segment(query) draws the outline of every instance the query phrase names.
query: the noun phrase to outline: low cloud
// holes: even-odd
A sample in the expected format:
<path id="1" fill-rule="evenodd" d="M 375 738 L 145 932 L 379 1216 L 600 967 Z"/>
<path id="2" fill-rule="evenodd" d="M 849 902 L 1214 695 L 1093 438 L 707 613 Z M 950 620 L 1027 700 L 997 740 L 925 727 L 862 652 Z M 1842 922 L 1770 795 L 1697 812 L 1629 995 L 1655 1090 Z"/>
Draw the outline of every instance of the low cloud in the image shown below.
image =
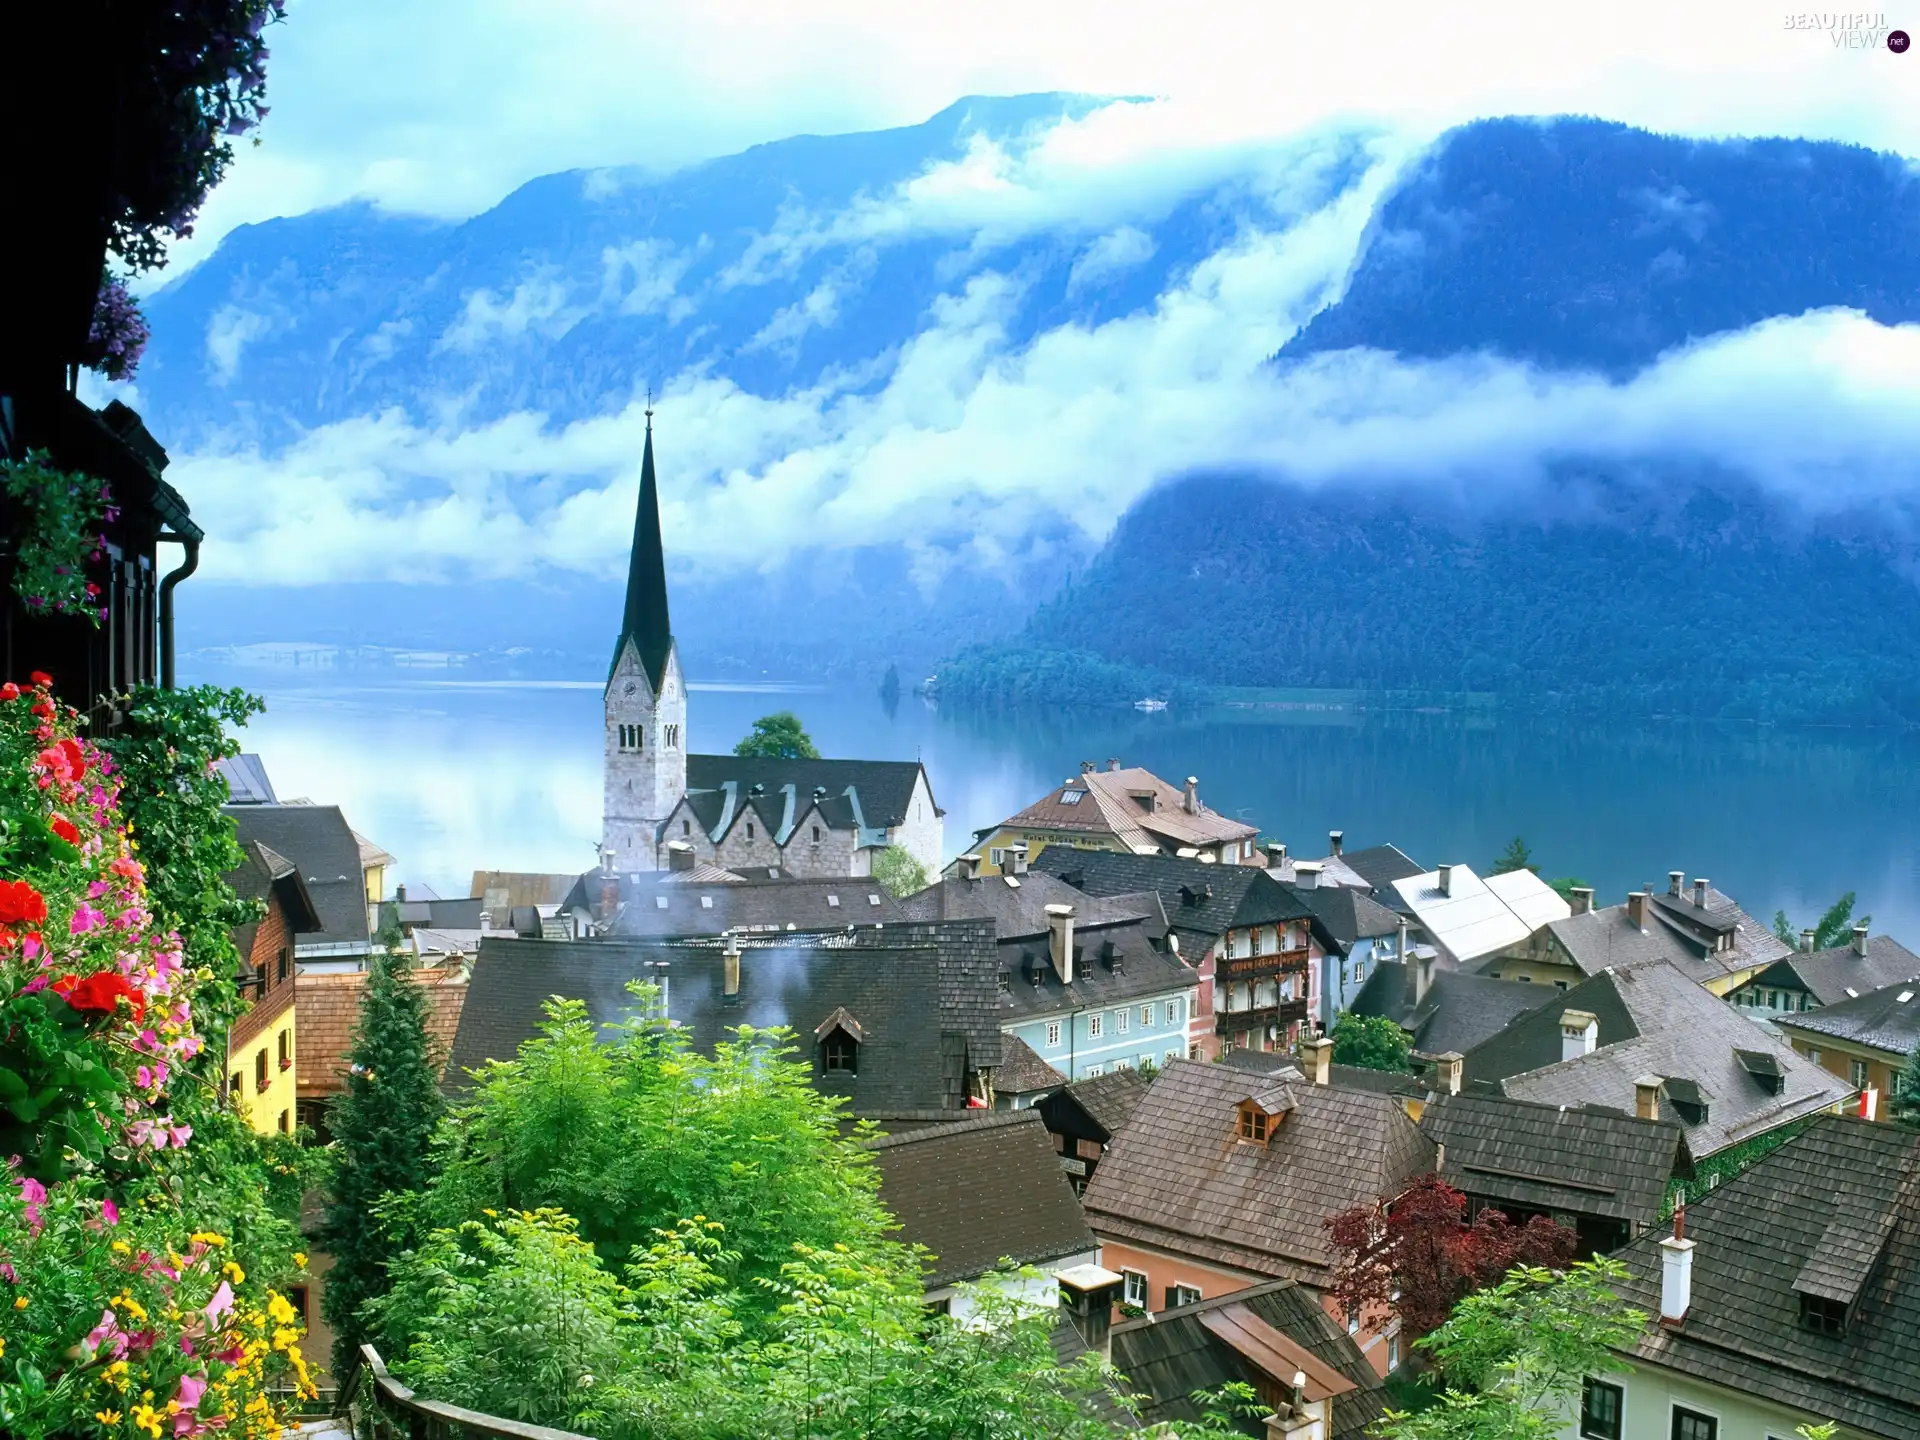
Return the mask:
<path id="1" fill-rule="evenodd" d="M 205 341 L 205 349 L 209 375 L 216 384 L 224 386 L 237 377 L 243 353 L 247 345 L 267 334 L 273 323 L 264 315 L 228 304 L 215 312 L 210 321 Z"/>
<path id="2" fill-rule="evenodd" d="M 518 283 L 504 300 L 486 287 L 466 294 L 463 312 L 436 341 L 435 351 L 473 352 L 498 341 L 515 339 L 531 330 L 556 339 L 587 313 L 589 308 L 571 303 L 568 284 L 555 272 L 545 267 Z"/>

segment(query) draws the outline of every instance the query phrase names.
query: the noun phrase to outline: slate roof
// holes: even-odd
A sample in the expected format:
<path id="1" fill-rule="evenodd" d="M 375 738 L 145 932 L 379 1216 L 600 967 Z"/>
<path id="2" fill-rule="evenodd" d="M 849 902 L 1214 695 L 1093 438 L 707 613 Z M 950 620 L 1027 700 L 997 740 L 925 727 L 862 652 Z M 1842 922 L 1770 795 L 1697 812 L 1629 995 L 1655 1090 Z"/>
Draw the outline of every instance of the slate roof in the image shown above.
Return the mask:
<path id="1" fill-rule="evenodd" d="M 718 935 L 732 928 L 758 932 L 829 929 L 896 923 L 906 918 L 899 902 L 877 881 L 865 877 L 751 880 L 730 872 L 727 883 L 685 884 L 674 871 L 624 875 L 619 882 L 620 906 L 606 933 L 623 938 L 671 938 Z"/>
<path id="2" fill-rule="evenodd" d="M 277 891 L 286 926 L 294 935 L 315 933 L 320 930 L 321 922 L 303 879 L 292 862 L 259 840 L 241 846 L 246 861 L 224 877 L 239 898 L 264 902 Z M 235 927 L 233 934 L 234 943 L 243 958 L 250 956 L 259 921 Z"/>
<path id="3" fill-rule="evenodd" d="M 1073 904 L 1077 926 L 1116 920 L 1148 921 L 1150 933 L 1165 934 L 1165 915 L 1159 896 L 1151 890 L 1096 897 L 1073 887 L 1045 870 L 1031 869 L 1025 874 L 943 878 L 902 900 L 903 918 L 927 921 L 968 918 L 991 918 L 1001 938 L 1046 934 L 1048 904 Z"/>
<path id="4" fill-rule="evenodd" d="M 1075 1082 L 1066 1087 L 1066 1095 L 1092 1120 L 1110 1136 L 1119 1134 L 1136 1112 L 1151 1083 L 1135 1069 L 1125 1068 Z"/>
<path id="5" fill-rule="evenodd" d="M 1376 964 L 1349 1007 L 1354 1014 L 1389 1018 L 1413 1035 L 1413 1050 L 1424 1055 L 1468 1052 L 1507 1028 L 1516 1018 L 1547 1003 L 1560 992 L 1543 985 L 1498 979 L 1443 966 L 1436 960 L 1427 994 L 1417 1007 L 1413 1002 L 1413 985 L 1404 962 L 1383 961 Z"/>
<path id="6" fill-rule="evenodd" d="M 295 979 L 295 1000 L 298 1040 L 295 1057 L 296 1087 L 301 1099 L 330 1095 L 342 1089 L 341 1077 L 368 977 L 365 971 L 325 973 L 299 972 Z M 424 987 L 428 1002 L 427 1031 L 431 1056 L 443 1069 L 461 1020 L 468 989 L 463 970 L 432 967 L 411 969 L 407 973 L 414 982 Z"/>
<path id="7" fill-rule="evenodd" d="M 900 1240 L 932 1250 L 924 1280 L 929 1289 L 979 1278 L 1007 1259 L 1019 1265 L 1039 1265 L 1098 1248 L 1065 1175 L 1039 1113 L 1023 1109 L 987 1113 L 974 1119 L 893 1134 L 868 1142 L 880 1173 L 880 1200 L 900 1223 Z"/>
<path id="8" fill-rule="evenodd" d="M 1411 1179 L 1434 1168 L 1435 1148 L 1392 1097 L 1339 1087 L 1283 1082 L 1294 1105 L 1266 1145 L 1241 1142 L 1235 1130 L 1236 1106 L 1264 1082 L 1230 1067 L 1175 1059 L 1167 1063 L 1101 1161 L 1083 1198 L 1089 1219 L 1098 1233 L 1169 1248 L 1257 1274 L 1325 1285 L 1335 1260 L 1321 1221 L 1353 1205 L 1399 1194 Z"/>
<path id="9" fill-rule="evenodd" d="M 477 931 L 482 927 L 480 918 L 485 902 L 476 896 L 448 899 L 394 899 L 381 902 L 379 909 L 379 921 L 381 929 L 391 922 L 409 931 L 417 927 L 442 930 Z"/>
<path id="10" fill-rule="evenodd" d="M 495 1059 L 511 1059 L 541 1025 L 543 1003 L 552 995 L 580 999 L 598 1026 L 617 1024 L 636 1011 L 627 982 L 661 975 L 655 962 L 665 961 L 667 1013 L 694 1049 L 706 1053 L 741 1026 L 791 1026 L 804 1053 L 814 1045 L 815 1028 L 841 1007 L 858 1021 L 864 1033 L 857 1074 L 819 1072 L 815 1083 L 825 1092 L 849 1096 L 855 1114 L 950 1110 L 965 1108 L 967 1071 L 996 1068 L 1003 1058 L 991 928 L 981 921 L 746 938 L 737 1004 L 722 997 L 723 961 L 719 943 L 600 939 L 572 941 L 486 938 L 473 967 L 469 1000 L 454 1044 L 445 1083 L 451 1091 L 467 1086 L 467 1071 Z"/>
<path id="11" fill-rule="evenodd" d="M 1920 1045 L 1920 961 L 1911 976 L 1879 989 L 1811 1011 L 1775 1017 L 1774 1023 L 1791 1036 L 1802 1037 L 1816 1045 L 1821 1037 L 1829 1037 L 1887 1052 L 1890 1058 L 1901 1062 Z"/>
<path id="12" fill-rule="evenodd" d="M 254 803 L 278 804 L 278 799 L 266 770 L 261 756 L 250 752 L 215 761 L 216 768 L 227 781 L 232 804 Z"/>
<path id="13" fill-rule="evenodd" d="M 1850 1118 L 1821 1117 L 1799 1135 L 1688 1207 L 1685 1232 L 1692 1241 L 1692 1305 L 1680 1325 L 1650 1324 L 1628 1352 L 1640 1361 L 1775 1401 L 1853 1431 L 1905 1440 L 1920 1438 L 1920 1130 Z M 1801 1325 L 1797 1283 L 1819 1282 L 1819 1258 L 1846 1254 L 1853 1262 L 1847 1282 L 1860 1287 L 1843 1334 L 1825 1337 Z M 1619 1289 L 1623 1299 L 1657 1316 L 1661 1289 L 1660 1235 L 1648 1235 L 1617 1253 L 1631 1274 Z"/>
<path id="14" fill-rule="evenodd" d="M 1498 1079 L 1506 1095 L 1557 1105 L 1596 1105 L 1631 1111 L 1635 1102 L 1634 1081 L 1650 1073 L 1670 1082 L 1661 1117 L 1683 1124 L 1692 1155 L 1701 1158 L 1791 1120 L 1839 1104 L 1855 1092 L 1847 1084 L 1816 1065 L 1669 966 L 1652 964 L 1604 973 L 1563 992 L 1466 1056 L 1464 1072 L 1469 1080 Z M 1599 1049 L 1574 1059 L 1559 1062 L 1559 1016 L 1566 1009 L 1584 1010 L 1600 1018 Z M 1672 1090 L 1676 1081 L 1692 1082 L 1708 1107 L 1705 1119 L 1691 1124 L 1673 1105 Z M 1748 1055 L 1772 1060 L 1782 1091 L 1771 1095 L 1754 1072 Z M 1509 1069 L 1521 1059 L 1550 1053 L 1555 1059 L 1536 1068 Z"/>
<path id="15" fill-rule="evenodd" d="M 366 886 L 358 842 L 338 806 L 251 803 L 227 805 L 222 810 L 234 819 L 242 847 L 259 842 L 297 866 L 323 928 L 300 938 L 305 945 L 353 945 L 365 948 L 369 940 Z"/>
<path id="16" fill-rule="evenodd" d="M 1534 1209 L 1561 1210 L 1628 1221 L 1641 1228 L 1659 1221 L 1669 1180 L 1691 1166 L 1682 1128 L 1672 1122 L 1643 1120 L 1629 1114 L 1537 1104 L 1501 1096 L 1440 1093 L 1427 1100 L 1420 1127 L 1444 1149 L 1441 1177 L 1470 1195 Z"/>
<path id="17" fill-rule="evenodd" d="M 1790 953 L 1753 977 L 1751 984 L 1784 984 L 1796 981 L 1825 1006 L 1832 1006 L 1920 974 L 1920 956 L 1889 936 L 1870 936 L 1866 943 L 1867 955 L 1858 955 L 1850 944 L 1818 951 Z"/>
<path id="18" fill-rule="evenodd" d="M 1366 892 L 1355 888 L 1318 886 L 1312 889 L 1295 891 L 1299 898 L 1319 920 L 1327 933 L 1337 942 L 1341 954 L 1350 951 L 1358 940 L 1396 935 L 1402 922 L 1400 916 L 1369 896 Z"/>
<path id="19" fill-rule="evenodd" d="M 672 642 L 651 428 L 650 411 L 647 425 L 621 629 L 609 673 L 610 678 L 625 645 L 633 643 L 655 694 L 659 693 Z"/>
<path id="20" fill-rule="evenodd" d="M 1390 843 L 1342 853 L 1341 859 L 1347 867 L 1355 871 L 1376 891 L 1390 891 L 1395 881 L 1424 873 L 1426 869 Z"/>
<path id="21" fill-rule="evenodd" d="M 1002 1043 L 1002 1062 L 995 1074 L 995 1089 L 999 1095 L 1023 1095 L 1063 1087 L 1068 1083 L 1068 1077 L 1045 1061 L 1025 1042 L 1016 1035 L 1004 1035 Z"/>
<path id="22" fill-rule="evenodd" d="M 1158 894 L 1169 929 L 1190 938 L 1185 948 L 1195 957 L 1227 930 L 1278 921 L 1315 918 L 1296 888 L 1278 882 L 1257 866 L 1219 864 L 1187 859 L 1079 850 L 1050 844 L 1034 860 L 1029 869 L 1055 876 L 1088 895 L 1111 897 L 1149 891 Z"/>
<path id="23" fill-rule="evenodd" d="M 1680 898 L 1662 891 L 1649 897 L 1644 927 L 1632 926 L 1624 903 L 1553 921 L 1547 931 L 1572 962 L 1586 974 L 1650 962 L 1665 962 L 1701 985 L 1790 954 L 1790 948 L 1720 891 L 1709 887 L 1705 909 L 1693 906 L 1690 891 Z M 1730 935 L 1731 949 L 1715 950 L 1712 936 Z"/>
<path id="24" fill-rule="evenodd" d="M 764 787 L 760 799 L 770 827 L 778 831 L 779 819 L 772 811 L 784 808 L 783 787 L 792 785 L 797 813 L 812 804 L 816 788 L 823 788 L 832 804 L 821 807 L 833 828 L 853 828 L 855 812 L 845 797 L 850 788 L 857 795 L 859 819 L 869 828 L 897 826 L 908 818 L 915 786 L 925 771 L 919 761 L 815 759 L 779 759 L 725 755 L 690 754 L 687 758 L 688 800 L 698 805 L 703 791 L 709 804 L 723 799 L 726 785 L 732 784 L 737 803 L 747 801 L 754 784 Z M 709 834 L 721 826 L 722 816 L 718 812 L 709 823 Z"/>
<path id="25" fill-rule="evenodd" d="M 580 874 L 495 871 L 474 871 L 469 896 L 481 898 L 488 909 L 509 909 L 521 907 L 564 904 L 583 878 Z"/>
<path id="26" fill-rule="evenodd" d="M 1394 1096 L 1421 1096 L 1427 1094 L 1429 1087 L 1421 1077 L 1409 1073 L 1381 1071 L 1365 1067 L 1331 1064 L 1329 1068 L 1329 1084 L 1336 1086 Z M 1219 1057 L 1215 1063 L 1231 1067 L 1252 1076 L 1279 1076 L 1295 1083 L 1309 1083 L 1302 1067 L 1304 1063 L 1286 1053 L 1237 1048 Z"/>
<path id="27" fill-rule="evenodd" d="M 1198 1421 L 1204 1417 L 1193 1397 L 1195 1391 L 1213 1392 L 1230 1382 L 1243 1382 L 1269 1391 L 1288 1388 L 1296 1368 L 1309 1373 L 1308 1397 L 1315 1400 L 1332 1391 L 1332 1440 L 1359 1440 L 1384 1409 L 1384 1384 L 1352 1339 L 1323 1309 L 1314 1294 L 1289 1280 L 1275 1280 L 1115 1326 L 1111 1334 L 1113 1363 L 1128 1379 L 1124 1389 L 1144 1400 L 1139 1415 L 1143 1426 L 1176 1421 Z M 1250 1418 L 1241 1423 L 1246 1434 L 1265 1435 L 1264 1425 Z M 1285 1344 L 1272 1341 L 1276 1331 Z"/>
<path id="28" fill-rule="evenodd" d="M 1567 903 L 1528 870 L 1481 879 L 1468 865 L 1451 865 L 1448 892 L 1439 890 L 1438 870 L 1396 880 L 1394 888 L 1441 951 L 1466 967 L 1526 940 L 1539 927 L 1570 912 Z"/>
<path id="29" fill-rule="evenodd" d="M 1185 791 L 1140 767 L 1083 772 L 1016 814 L 980 833 L 981 837 L 1001 828 L 1033 828 L 1109 836 L 1130 850 L 1155 851 L 1189 846 L 1199 848 L 1254 839 L 1258 828 L 1211 810 L 1201 802 L 1192 813 L 1186 809 Z"/>
<path id="30" fill-rule="evenodd" d="M 1155 946 L 1144 922 L 1130 921 L 1075 928 L 1073 982 L 1062 984 L 1051 959 L 1050 937 L 1044 935 L 1000 940 L 995 948 L 1005 987 L 999 1001 L 1003 1022 L 1023 1021 L 1062 1013 L 1126 1005 L 1146 997 L 1159 997 L 1198 985 L 1199 974 L 1175 956 Z"/>

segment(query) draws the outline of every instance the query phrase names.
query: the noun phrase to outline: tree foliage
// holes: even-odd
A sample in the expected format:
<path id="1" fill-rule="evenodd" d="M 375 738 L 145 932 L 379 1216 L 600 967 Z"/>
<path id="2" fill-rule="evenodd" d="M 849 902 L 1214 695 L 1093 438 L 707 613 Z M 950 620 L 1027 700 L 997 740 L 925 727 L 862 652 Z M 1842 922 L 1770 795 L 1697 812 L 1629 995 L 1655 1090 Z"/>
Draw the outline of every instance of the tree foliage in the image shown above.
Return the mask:
<path id="1" fill-rule="evenodd" d="M 1463 1298 L 1443 1325 L 1416 1343 L 1437 1362 L 1447 1385 L 1435 1406 L 1415 1413 L 1389 1412 L 1377 1429 L 1383 1440 L 1548 1440 L 1564 1430 L 1585 1377 L 1624 1369 L 1614 1350 L 1629 1344 L 1647 1320 L 1644 1313 L 1622 1304 L 1612 1289 L 1627 1273 L 1616 1260 L 1577 1261 L 1564 1272 L 1528 1265 L 1517 1267 L 1501 1283 Z"/>
<path id="2" fill-rule="evenodd" d="M 367 1335 L 360 1307 L 387 1289 L 388 1267 L 410 1239 L 398 1212 L 386 1207 L 390 1197 L 410 1195 L 424 1188 L 435 1169 L 432 1142 L 443 1109 L 426 1029 L 427 996 L 411 976 L 410 957 L 391 949 L 373 956 L 351 1045 L 346 1087 L 329 1107 L 328 1124 L 334 1139 L 334 1159 L 322 1234 L 335 1260 L 324 1296 L 325 1315 L 335 1332 L 334 1373 L 344 1376 L 357 1364 L 357 1349 Z"/>
<path id="3" fill-rule="evenodd" d="M 1415 1339 L 1437 1329 L 1465 1295 L 1500 1278 L 1517 1265 L 1565 1268 L 1579 1248 L 1575 1232 L 1542 1216 L 1516 1227 L 1500 1210 L 1485 1209 L 1468 1224 L 1466 1196 L 1431 1174 L 1419 1178 L 1398 1198 L 1345 1210 L 1323 1222 L 1340 1259 L 1332 1292 L 1349 1313 L 1392 1306 L 1398 1313 L 1406 1333 Z"/>
<path id="4" fill-rule="evenodd" d="M 881 850 L 873 862 L 872 874 L 891 895 L 900 897 L 916 893 L 929 885 L 929 876 L 924 866 L 901 846 L 891 845 Z"/>
<path id="5" fill-rule="evenodd" d="M 820 754 L 797 716 L 791 712 L 781 711 L 754 720 L 751 732 L 736 744 L 734 751 L 736 756 L 781 759 L 819 759 Z"/>
<path id="6" fill-rule="evenodd" d="M 1338 1017 L 1331 1035 L 1334 1045 L 1332 1060 L 1336 1063 L 1396 1073 L 1410 1072 L 1411 1041 L 1399 1025 L 1387 1018 L 1378 1016 L 1360 1016 L 1348 1010 Z"/>
<path id="7" fill-rule="evenodd" d="M 1916 1044 L 1895 1081 L 1891 1101 L 1891 1113 L 1893 1118 L 1903 1123 L 1920 1127 L 1920 1044 Z"/>
<path id="8" fill-rule="evenodd" d="M 1489 873 L 1496 875 L 1525 870 L 1538 873 L 1530 848 L 1522 837 L 1516 835 L 1492 864 Z"/>
<path id="9" fill-rule="evenodd" d="M 1850 891 L 1843 895 L 1821 915 L 1812 927 L 1814 931 L 1814 949 L 1821 950 L 1836 948 L 1850 942 L 1853 924 L 1858 923 L 1870 924 L 1872 917 L 1868 915 L 1855 922 L 1853 912 L 1856 902 L 1856 892 Z M 1773 931 L 1781 941 L 1797 950 L 1800 946 L 1802 937 L 1795 929 L 1784 910 L 1778 910 L 1772 920 Z"/>

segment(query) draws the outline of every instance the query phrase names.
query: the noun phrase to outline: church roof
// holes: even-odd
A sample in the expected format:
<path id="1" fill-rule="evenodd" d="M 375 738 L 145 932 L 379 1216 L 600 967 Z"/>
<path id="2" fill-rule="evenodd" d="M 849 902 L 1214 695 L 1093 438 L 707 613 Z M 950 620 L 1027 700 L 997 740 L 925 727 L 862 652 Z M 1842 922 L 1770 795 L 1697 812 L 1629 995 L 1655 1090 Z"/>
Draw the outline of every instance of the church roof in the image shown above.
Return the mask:
<path id="1" fill-rule="evenodd" d="M 621 633 L 615 647 L 609 678 L 629 640 L 634 644 L 654 693 L 659 694 L 672 642 L 651 428 L 651 413 L 649 409 L 640 485 Z"/>
<path id="2" fill-rule="evenodd" d="M 710 838 L 717 843 L 748 809 L 756 813 L 779 844 L 785 844 L 795 826 L 816 806 L 822 823 L 831 829 L 870 832 L 875 838 L 860 843 L 883 844 L 883 831 L 905 823 L 911 814 L 916 786 L 924 774 L 921 762 L 774 758 L 692 754 L 688 756 L 685 802 Z"/>

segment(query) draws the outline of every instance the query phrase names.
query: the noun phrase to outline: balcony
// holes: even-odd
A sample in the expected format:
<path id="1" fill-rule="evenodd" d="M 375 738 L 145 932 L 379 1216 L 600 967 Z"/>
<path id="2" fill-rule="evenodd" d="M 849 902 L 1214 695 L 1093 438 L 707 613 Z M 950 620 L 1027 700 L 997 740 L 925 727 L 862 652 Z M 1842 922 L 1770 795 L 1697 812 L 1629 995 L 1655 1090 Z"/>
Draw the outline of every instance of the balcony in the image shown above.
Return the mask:
<path id="1" fill-rule="evenodd" d="M 1216 975 L 1239 978 L 1251 976 L 1282 975 L 1292 973 L 1305 974 L 1309 966 L 1311 953 L 1304 947 L 1216 961 Z"/>
<path id="2" fill-rule="evenodd" d="M 1308 1003 L 1304 998 L 1275 1004 L 1216 1013 L 1216 1034 L 1225 1035 L 1260 1029 L 1269 1024 L 1285 1024 L 1306 1020 L 1308 1013 Z"/>

